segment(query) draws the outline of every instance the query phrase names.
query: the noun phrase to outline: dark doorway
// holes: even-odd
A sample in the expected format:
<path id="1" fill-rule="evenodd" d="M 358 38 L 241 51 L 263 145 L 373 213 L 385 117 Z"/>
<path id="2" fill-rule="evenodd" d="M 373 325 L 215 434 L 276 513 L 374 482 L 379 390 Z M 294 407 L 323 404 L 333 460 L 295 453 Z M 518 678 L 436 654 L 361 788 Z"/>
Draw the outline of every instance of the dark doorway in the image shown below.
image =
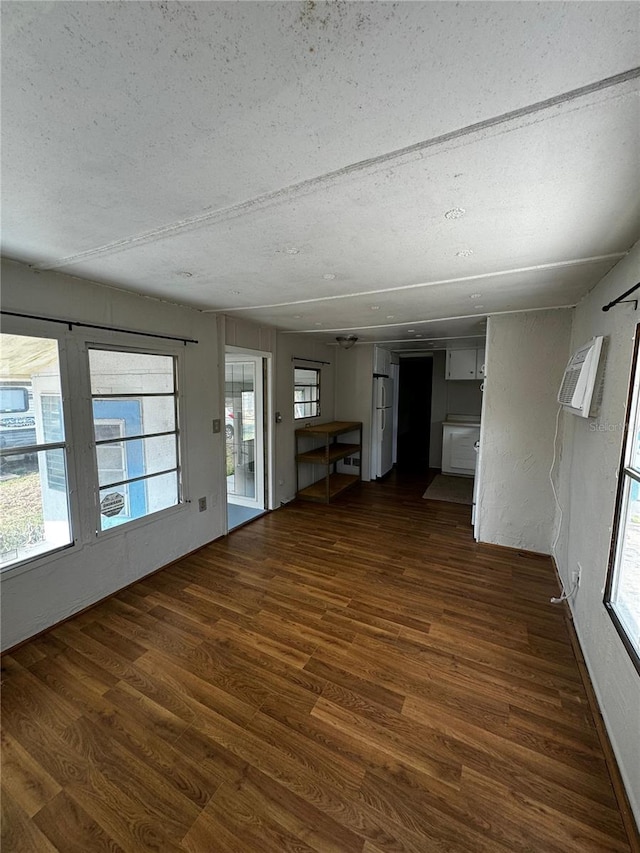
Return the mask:
<path id="1" fill-rule="evenodd" d="M 429 357 L 401 358 L 399 369 L 398 434 L 397 457 L 397 467 L 402 470 L 414 470 L 426 471 L 429 467 L 429 460 L 433 359 Z"/>

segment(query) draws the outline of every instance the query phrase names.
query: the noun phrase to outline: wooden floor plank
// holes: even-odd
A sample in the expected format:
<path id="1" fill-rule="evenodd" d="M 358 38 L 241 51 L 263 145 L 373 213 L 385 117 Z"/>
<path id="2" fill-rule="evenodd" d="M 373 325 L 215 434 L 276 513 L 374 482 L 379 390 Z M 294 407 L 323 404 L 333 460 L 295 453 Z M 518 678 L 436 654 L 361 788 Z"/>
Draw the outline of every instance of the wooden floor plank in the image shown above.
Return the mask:
<path id="1" fill-rule="evenodd" d="M 35 816 L 35 822 L 56 850 L 63 850 L 69 853 L 85 853 L 89 851 L 97 853 L 123 853 L 123 849 L 102 828 L 67 792 L 63 791 Z"/>
<path id="2" fill-rule="evenodd" d="M 1 846 L 3 851 L 10 851 L 14 853 L 55 853 L 63 848 L 54 846 L 40 830 L 37 825 L 13 798 L 3 785 L 0 793 L 1 809 Z"/>
<path id="3" fill-rule="evenodd" d="M 38 761 L 29 754 L 7 731 L 3 731 L 1 736 L 2 752 L 2 772 L 3 786 L 18 806 L 30 817 L 34 816 L 62 790 L 60 784 L 53 778 L 47 772 Z"/>
<path id="4" fill-rule="evenodd" d="M 296 502 L 261 518 L 18 648 L 3 658 L 3 850 L 45 853 L 146 853 L 596 853 L 635 853 L 627 838 L 564 618 L 548 601 L 558 588 L 549 558 L 474 542 L 468 506 L 422 500 L 428 476 L 392 474 L 384 483 L 360 484 L 329 506 Z"/>

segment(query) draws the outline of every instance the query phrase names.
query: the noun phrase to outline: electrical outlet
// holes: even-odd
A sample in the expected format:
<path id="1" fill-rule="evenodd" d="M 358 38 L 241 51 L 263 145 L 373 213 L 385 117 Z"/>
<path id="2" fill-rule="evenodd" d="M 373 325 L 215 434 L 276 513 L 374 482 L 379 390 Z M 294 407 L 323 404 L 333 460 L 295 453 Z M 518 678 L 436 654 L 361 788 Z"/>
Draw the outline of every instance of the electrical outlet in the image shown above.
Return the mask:
<path id="1" fill-rule="evenodd" d="M 206 497 L 202 497 L 198 500 L 198 504 L 199 512 L 201 512 L 206 511 L 207 507 L 207 501 Z"/>

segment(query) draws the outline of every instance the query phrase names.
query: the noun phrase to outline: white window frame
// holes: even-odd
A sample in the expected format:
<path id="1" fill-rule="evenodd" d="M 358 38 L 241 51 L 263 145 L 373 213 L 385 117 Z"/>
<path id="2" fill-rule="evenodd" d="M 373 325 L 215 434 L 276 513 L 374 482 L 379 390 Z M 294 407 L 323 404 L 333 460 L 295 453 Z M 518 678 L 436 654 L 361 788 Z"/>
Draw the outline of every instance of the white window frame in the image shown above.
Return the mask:
<path id="1" fill-rule="evenodd" d="M 56 340 L 58 344 L 60 379 L 66 448 L 67 494 L 72 539 L 70 543 L 0 568 L 0 579 L 4 580 L 50 565 L 110 537 L 121 537 L 149 525 L 157 524 L 160 519 L 188 511 L 188 457 L 185 450 L 188 444 L 188 424 L 185 416 L 184 379 L 185 361 L 184 347 L 178 344 L 151 341 L 116 331 L 94 331 L 88 337 L 86 329 L 68 326 L 47 319 L 5 316 L 2 325 L 2 333 Z M 179 429 L 180 499 L 178 503 L 104 531 L 97 535 L 95 507 L 99 490 L 93 443 L 93 426 L 88 347 L 174 357 Z"/>
<path id="2" fill-rule="evenodd" d="M 60 448 L 64 450 L 66 473 L 66 493 L 70 534 L 70 542 L 33 555 L 0 568 L 0 578 L 4 579 L 19 574 L 55 560 L 77 546 L 80 528 L 80 513 L 78 497 L 76 456 L 77 442 L 74 438 L 74 421 L 72 416 L 69 389 L 71 385 L 67 355 L 70 332 L 62 330 L 59 325 L 25 318 L 3 317 L 2 334 L 14 335 L 52 340 L 57 342 L 62 411 L 65 438 L 63 442 L 45 442 L 36 445 L 38 451 Z M 15 452 L 23 452 L 21 448 Z"/>
<path id="3" fill-rule="evenodd" d="M 293 371 L 293 409 L 294 421 L 299 420 L 305 420 L 320 417 L 321 411 L 321 369 L 313 367 L 307 367 L 299 365 L 295 365 Z M 296 401 L 296 388 L 317 388 L 317 395 L 315 400 Z M 296 382 L 296 372 L 299 370 L 312 371 L 317 374 L 317 383 L 312 384 Z M 308 414 L 296 415 L 296 406 L 308 406 L 314 403 L 316 409 L 315 414 Z"/>
<path id="4" fill-rule="evenodd" d="M 617 592 L 621 569 L 625 524 L 630 503 L 630 490 L 635 483 L 640 488 L 640 462 L 634 458 L 637 448 L 634 447 L 640 427 L 640 322 L 636 328 L 635 343 L 633 353 L 628 402 L 624 427 L 624 437 L 618 483 L 608 571 L 604 597 L 604 604 L 639 674 L 640 674 L 640 656 L 637 648 L 631 639 L 616 606 Z"/>
<path id="5" fill-rule="evenodd" d="M 89 408 L 87 425 L 91 435 L 92 459 L 92 477 L 94 500 L 94 508 L 92 530 L 93 536 L 101 539 L 148 523 L 167 513 L 172 513 L 184 506 L 186 490 L 185 482 L 183 412 L 181 388 L 182 384 L 182 362 L 179 351 L 174 348 L 167 348 L 131 345 L 127 342 L 120 343 L 121 338 L 115 332 L 118 342 L 110 341 L 109 343 L 85 341 L 86 367 L 86 378 L 89 394 Z M 166 357 L 173 358 L 173 368 L 174 390 L 173 395 L 165 395 L 174 397 L 175 431 L 169 431 L 175 434 L 177 463 L 176 473 L 177 477 L 177 500 L 176 504 L 127 520 L 122 523 L 109 528 L 101 529 L 100 512 L 100 490 L 106 488 L 117 487 L 118 483 L 100 488 L 93 415 L 93 397 L 101 399 L 108 395 L 92 393 L 89 354 L 90 350 L 96 350 Z M 146 394 L 133 392 L 129 394 L 115 394 L 119 398 L 128 396 L 132 398 L 143 397 Z M 140 436 L 120 439 L 121 441 L 146 439 L 150 435 L 144 434 Z M 165 472 L 157 472 L 137 479 L 147 479 Z"/>

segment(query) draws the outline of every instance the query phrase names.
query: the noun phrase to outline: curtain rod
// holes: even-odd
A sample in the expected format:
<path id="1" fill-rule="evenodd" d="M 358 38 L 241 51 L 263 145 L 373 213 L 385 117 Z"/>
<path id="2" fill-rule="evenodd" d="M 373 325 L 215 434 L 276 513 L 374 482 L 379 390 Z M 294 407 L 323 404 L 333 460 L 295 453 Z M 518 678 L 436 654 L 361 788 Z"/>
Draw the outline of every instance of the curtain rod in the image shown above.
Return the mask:
<path id="1" fill-rule="evenodd" d="M 291 356 L 291 361 L 304 361 L 326 365 L 330 365 L 331 362 L 295 356 Z"/>
<path id="2" fill-rule="evenodd" d="M 67 325 L 70 331 L 74 326 L 79 327 L 90 328 L 109 331 L 168 340 L 183 342 L 184 346 L 188 343 L 199 344 L 198 340 L 188 338 L 138 331 L 109 326 L 86 323 L 78 321 L 60 319 L 9 311 L 1 310 L 0 314 L 17 317 Z"/>
<path id="3" fill-rule="evenodd" d="M 640 287 L 640 282 L 639 282 L 628 290 L 612 301 L 606 305 L 602 307 L 602 311 L 606 312 L 616 305 L 624 301 L 631 302 L 635 303 L 635 311 L 638 307 L 638 299 L 628 300 L 624 299 Z"/>

